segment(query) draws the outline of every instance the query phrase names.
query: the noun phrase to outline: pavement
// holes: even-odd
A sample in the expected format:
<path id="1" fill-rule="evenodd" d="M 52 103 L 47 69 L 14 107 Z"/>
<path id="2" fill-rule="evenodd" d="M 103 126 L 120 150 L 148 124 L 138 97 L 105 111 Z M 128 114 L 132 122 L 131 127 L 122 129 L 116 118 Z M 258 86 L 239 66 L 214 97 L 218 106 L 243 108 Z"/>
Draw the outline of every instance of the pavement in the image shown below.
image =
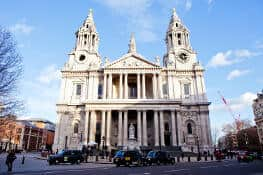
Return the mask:
<path id="1" fill-rule="evenodd" d="M 80 175 L 84 174 L 99 175 L 115 175 L 113 174 L 122 175 L 187 175 L 251 175 L 263 175 L 263 161 L 254 161 L 250 163 L 238 163 L 237 160 L 223 160 L 222 162 L 214 161 L 204 161 L 204 158 L 201 162 L 194 161 L 197 159 L 192 157 L 192 162 L 188 162 L 188 159 L 186 158 L 182 161 L 176 163 L 175 165 L 157 166 L 156 165 L 143 167 L 120 167 L 118 168 L 114 165 L 104 160 L 105 162 L 104 164 L 102 160 L 96 162 L 95 159 L 89 160 L 89 163 L 82 163 L 79 165 L 64 164 L 56 165 L 49 166 L 46 160 L 38 159 L 39 154 L 35 154 L 27 153 L 25 163 L 23 166 L 21 163 L 22 159 L 22 155 L 17 154 L 17 158 L 14 163 L 13 174 L 21 175 L 22 174 L 39 175 L 43 174 L 44 175 L 50 174 L 59 175 L 76 174 Z M 7 168 L 4 162 L 5 162 L 6 154 L 0 154 L 0 174 L 7 174 Z"/>

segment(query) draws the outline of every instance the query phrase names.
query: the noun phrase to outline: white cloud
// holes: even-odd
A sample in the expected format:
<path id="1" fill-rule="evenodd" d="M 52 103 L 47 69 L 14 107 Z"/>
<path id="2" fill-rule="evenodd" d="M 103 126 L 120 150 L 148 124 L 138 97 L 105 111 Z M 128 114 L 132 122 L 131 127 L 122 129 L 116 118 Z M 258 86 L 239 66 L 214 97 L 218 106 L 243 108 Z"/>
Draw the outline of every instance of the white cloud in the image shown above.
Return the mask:
<path id="1" fill-rule="evenodd" d="M 151 5 L 152 1 L 148 0 L 131 0 L 133 1 L 127 0 L 107 0 L 103 1 L 97 0 L 93 0 L 104 5 L 108 7 L 119 14 L 125 16 L 128 21 L 127 28 L 128 32 L 135 32 L 136 38 L 144 42 L 152 42 L 157 40 L 157 37 L 154 31 L 153 17 L 149 13 L 148 9 Z M 132 29 L 134 31 L 129 31 Z"/>
<path id="2" fill-rule="evenodd" d="M 190 0 L 186 0 L 185 4 L 185 8 L 188 12 L 191 8 L 192 6 L 192 1 Z"/>
<path id="3" fill-rule="evenodd" d="M 49 120 L 54 122 L 56 119 L 56 103 L 58 99 L 59 94 L 60 82 L 60 74 L 56 66 L 57 65 L 50 65 L 45 68 L 38 75 L 37 74 L 35 79 L 26 81 L 23 82 L 23 92 L 26 94 L 23 94 L 25 101 L 26 112 L 25 116 L 29 116 L 36 117 L 46 118 Z"/>
<path id="4" fill-rule="evenodd" d="M 256 48 L 259 49 L 263 49 L 263 42 L 261 41 L 257 41 L 256 44 Z"/>
<path id="5" fill-rule="evenodd" d="M 22 34 L 29 35 L 34 29 L 34 27 L 29 25 L 24 22 L 19 22 L 14 25 L 10 27 L 10 31 L 17 34 Z"/>
<path id="6" fill-rule="evenodd" d="M 207 67 L 220 67 L 234 64 L 240 62 L 244 60 L 244 58 L 248 58 L 260 55 L 262 54 L 258 52 L 253 52 L 246 49 L 240 49 L 238 50 L 229 50 L 226 52 L 219 52 L 211 58 L 211 59 L 208 63 Z"/>
<path id="7" fill-rule="evenodd" d="M 249 92 L 245 92 L 238 97 L 230 99 L 226 99 L 228 105 L 233 112 L 239 111 L 243 110 L 247 108 L 251 108 L 253 101 L 257 96 L 255 93 Z M 215 111 L 226 111 L 227 109 L 225 105 L 224 103 L 223 105 L 223 100 L 221 104 L 212 104 L 210 108 L 210 110 Z"/>
<path id="8" fill-rule="evenodd" d="M 211 5 L 214 1 L 215 0 L 208 0 L 208 5 Z"/>
<path id="9" fill-rule="evenodd" d="M 228 74 L 227 79 L 227 80 L 231 80 L 238 77 L 248 74 L 250 71 L 251 70 L 240 70 L 236 69 L 232 71 Z"/>
<path id="10" fill-rule="evenodd" d="M 45 68 L 43 70 L 40 74 L 38 78 L 37 76 L 37 80 L 42 83 L 47 84 L 51 83 L 53 81 L 59 80 L 60 78 L 60 74 L 61 76 L 60 70 L 56 68 L 56 65 L 50 65 Z"/>

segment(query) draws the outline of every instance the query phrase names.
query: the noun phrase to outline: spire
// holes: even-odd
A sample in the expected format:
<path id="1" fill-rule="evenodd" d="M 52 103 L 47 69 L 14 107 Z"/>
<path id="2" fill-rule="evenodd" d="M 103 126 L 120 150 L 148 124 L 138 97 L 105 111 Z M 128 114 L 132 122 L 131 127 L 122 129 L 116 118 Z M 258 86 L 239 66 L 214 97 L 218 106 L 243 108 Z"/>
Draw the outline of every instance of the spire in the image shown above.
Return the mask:
<path id="1" fill-rule="evenodd" d="M 132 32 L 130 40 L 128 53 L 136 53 L 136 44 L 134 35 Z"/>
<path id="2" fill-rule="evenodd" d="M 176 12 L 176 10 L 174 7 L 173 10 L 172 15 L 170 23 L 172 23 L 176 21 L 182 22 L 181 21 Z"/>

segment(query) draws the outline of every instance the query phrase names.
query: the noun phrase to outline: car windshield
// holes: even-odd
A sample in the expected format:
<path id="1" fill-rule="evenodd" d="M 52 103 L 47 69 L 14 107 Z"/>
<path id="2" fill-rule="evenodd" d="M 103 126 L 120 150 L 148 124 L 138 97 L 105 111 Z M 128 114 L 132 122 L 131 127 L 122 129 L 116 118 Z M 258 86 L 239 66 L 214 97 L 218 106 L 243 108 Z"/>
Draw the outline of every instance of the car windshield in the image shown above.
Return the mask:
<path id="1" fill-rule="evenodd" d="M 62 154 L 66 151 L 62 150 L 58 152 L 57 155 L 64 155 Z"/>
<path id="2" fill-rule="evenodd" d="M 118 151 L 115 156 L 123 156 L 124 155 L 124 151 Z"/>
<path id="3" fill-rule="evenodd" d="M 154 151 L 150 151 L 147 155 L 149 157 L 154 157 L 156 153 Z"/>

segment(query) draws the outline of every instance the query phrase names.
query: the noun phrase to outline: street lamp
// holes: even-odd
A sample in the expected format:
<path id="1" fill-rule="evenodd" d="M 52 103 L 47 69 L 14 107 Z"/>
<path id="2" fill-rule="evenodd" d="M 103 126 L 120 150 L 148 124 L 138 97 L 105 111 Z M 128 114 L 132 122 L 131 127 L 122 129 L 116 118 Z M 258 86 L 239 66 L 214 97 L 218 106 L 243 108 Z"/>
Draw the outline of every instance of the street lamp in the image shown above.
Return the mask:
<path id="1" fill-rule="evenodd" d="M 196 140 L 198 152 L 198 156 L 197 160 L 200 161 L 201 159 L 200 151 L 199 142 L 199 138 L 197 134 L 196 136 Z"/>
<path id="2" fill-rule="evenodd" d="M 105 154 L 104 156 L 105 152 L 105 136 L 102 136 L 102 151 L 103 155 L 102 153 L 102 159 L 104 159 Z"/>

